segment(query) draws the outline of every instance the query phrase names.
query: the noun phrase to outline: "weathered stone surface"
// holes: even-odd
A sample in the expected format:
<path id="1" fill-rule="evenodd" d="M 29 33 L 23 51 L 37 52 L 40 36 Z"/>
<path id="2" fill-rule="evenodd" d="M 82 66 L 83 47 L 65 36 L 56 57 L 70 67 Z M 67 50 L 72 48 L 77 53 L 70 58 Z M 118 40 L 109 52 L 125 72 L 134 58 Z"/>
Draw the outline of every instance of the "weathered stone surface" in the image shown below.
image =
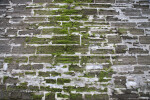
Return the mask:
<path id="1" fill-rule="evenodd" d="M 108 36 L 108 43 L 113 43 L 111 44 L 116 43 L 121 43 L 121 37 L 118 35 L 114 35 L 112 36 Z"/>
<path id="2" fill-rule="evenodd" d="M 53 1 L 51 0 L 41 0 L 43 1 L 39 0 L 33 0 L 34 3 L 46 3 L 44 2 L 51 3 Z"/>
<path id="3" fill-rule="evenodd" d="M 0 0 L 0 4 L 9 4 L 9 0 Z"/>
<path id="4" fill-rule="evenodd" d="M 150 18 L 149 1 L 147 0 L 0 0 L 0 85 L 0 100 L 58 100 L 68 99 L 73 100 L 127 100 L 149 100 L 150 88 L 149 84 L 150 72 L 150 59 L 149 55 L 150 45 Z"/>
<path id="5" fill-rule="evenodd" d="M 118 15 L 119 13 L 114 10 L 99 10 L 99 15 Z"/>
<path id="6" fill-rule="evenodd" d="M 136 23 L 127 22 L 129 23 L 126 22 L 124 23 L 111 23 L 112 26 L 119 27 L 132 28 L 136 27 Z"/>
<path id="7" fill-rule="evenodd" d="M 126 16 L 141 16 L 141 14 L 140 10 L 128 9 L 124 9 L 122 10 Z"/>
<path id="8" fill-rule="evenodd" d="M 29 46 L 25 47 L 21 46 L 18 47 L 18 46 L 14 47 L 13 46 L 12 53 L 15 54 L 34 54 L 35 52 L 36 47 Z"/>
<path id="9" fill-rule="evenodd" d="M 16 78 L 8 77 L 8 78 L 4 80 L 4 83 L 16 84 L 20 81 Z"/>
<path id="10" fill-rule="evenodd" d="M 85 15 L 96 15 L 97 13 L 97 9 L 82 9 L 82 13 Z"/>
<path id="11" fill-rule="evenodd" d="M 136 58 L 133 56 L 118 56 L 120 57 L 116 57 L 116 60 L 115 58 L 113 62 L 114 64 L 115 65 L 133 65 L 137 63 Z"/>
<path id="12" fill-rule="evenodd" d="M 115 3 L 115 0 L 95 0 L 95 3 Z"/>
<path id="13" fill-rule="evenodd" d="M 126 86 L 126 77 L 122 76 L 118 76 L 114 77 L 115 79 L 114 81 L 115 85 L 116 88 L 125 88 Z"/>
<path id="14" fill-rule="evenodd" d="M 140 43 L 143 44 L 150 44 L 150 36 L 140 36 L 139 39 Z"/>
<path id="15" fill-rule="evenodd" d="M 43 69 L 43 65 L 41 64 L 34 64 L 33 66 L 32 64 L 32 69 Z"/>
<path id="16" fill-rule="evenodd" d="M 115 47 L 116 53 L 126 53 L 127 49 L 127 46 L 125 45 L 118 45 Z"/>
<path id="17" fill-rule="evenodd" d="M 0 53 L 9 53 L 11 49 L 11 47 L 7 45 L 0 45 Z"/>
<path id="18" fill-rule="evenodd" d="M 145 65 L 150 65 L 150 56 L 138 56 L 138 64 Z"/>
<path id="19" fill-rule="evenodd" d="M 140 22 L 142 23 L 138 23 L 139 27 L 144 28 L 149 28 L 150 26 L 150 22 Z"/>
<path id="20" fill-rule="evenodd" d="M 32 2 L 32 0 L 10 0 L 12 3 L 17 4 L 24 4 Z"/>
<path id="21" fill-rule="evenodd" d="M 150 52 L 148 50 L 144 50 L 140 48 L 129 48 L 129 53 L 134 54 L 138 53 L 141 54 L 148 54 Z"/>
<path id="22" fill-rule="evenodd" d="M 143 35 L 144 34 L 144 30 L 142 29 L 130 29 L 130 33 L 134 35 Z"/>

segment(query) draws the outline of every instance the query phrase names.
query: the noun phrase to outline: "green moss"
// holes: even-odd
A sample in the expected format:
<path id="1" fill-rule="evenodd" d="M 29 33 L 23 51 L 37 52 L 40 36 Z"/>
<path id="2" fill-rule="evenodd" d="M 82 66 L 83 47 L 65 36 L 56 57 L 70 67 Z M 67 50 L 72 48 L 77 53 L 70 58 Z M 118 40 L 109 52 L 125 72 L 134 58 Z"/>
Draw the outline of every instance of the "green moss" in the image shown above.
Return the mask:
<path id="1" fill-rule="evenodd" d="M 80 11 L 79 10 L 71 9 L 61 9 L 53 11 L 53 14 L 59 15 L 57 14 L 66 15 L 75 15 L 80 14 Z"/>
<path id="2" fill-rule="evenodd" d="M 83 15 L 81 16 L 71 16 L 71 19 L 76 20 L 84 20 L 84 21 L 88 20 L 87 16 Z"/>
<path id="3" fill-rule="evenodd" d="M 57 92 L 57 97 L 64 98 L 69 98 L 69 95 L 58 93 Z"/>
<path id="4" fill-rule="evenodd" d="M 53 34 L 51 33 L 60 34 L 68 34 L 68 29 L 60 28 L 53 28 L 49 29 L 43 29 L 42 33 L 45 34 Z"/>
<path id="5" fill-rule="evenodd" d="M 79 44 L 80 43 L 80 39 L 79 36 L 71 35 L 67 35 L 69 36 L 62 36 L 60 37 L 56 36 L 52 38 L 53 42 L 51 43 L 56 44 Z"/>
<path id="6" fill-rule="evenodd" d="M 62 54 L 66 51 L 63 50 L 65 50 L 64 47 L 65 46 L 40 46 L 38 47 L 37 48 L 37 54 Z"/>
<path id="7" fill-rule="evenodd" d="M 13 59 L 12 57 L 8 57 L 4 59 L 4 62 L 7 63 L 12 63 Z"/>
<path id="8" fill-rule="evenodd" d="M 55 92 L 61 92 L 62 90 L 63 89 L 57 88 L 50 88 L 49 86 L 45 87 L 44 86 L 40 86 L 40 90 L 46 91 L 50 91 L 54 93 Z"/>
<path id="9" fill-rule="evenodd" d="M 92 95 L 90 94 L 85 94 L 85 99 L 88 100 L 92 100 Z"/>
<path id="10" fill-rule="evenodd" d="M 82 95 L 83 94 L 75 94 L 71 93 L 70 96 L 70 100 L 83 100 Z"/>
<path id="11" fill-rule="evenodd" d="M 61 68 L 67 68 L 67 65 L 65 65 Z"/>
<path id="12" fill-rule="evenodd" d="M 55 93 L 46 93 L 45 96 L 45 100 L 55 100 Z"/>
<path id="13" fill-rule="evenodd" d="M 26 42 L 29 44 L 48 44 L 49 41 L 50 43 L 50 39 L 48 38 L 43 38 L 31 37 L 33 38 L 28 39 L 30 38 L 26 38 Z"/>
<path id="14" fill-rule="evenodd" d="M 51 72 L 41 72 L 40 70 L 39 75 L 40 76 L 45 77 L 49 77 Z"/>
<path id="15" fill-rule="evenodd" d="M 76 89 L 76 87 L 72 86 L 63 86 L 63 91 L 65 92 L 69 92 L 70 94 L 71 91 L 75 91 Z"/>
<path id="16" fill-rule="evenodd" d="M 4 60 L 5 63 L 13 63 L 26 62 L 28 61 L 28 58 L 26 57 L 6 57 Z"/>
<path id="17" fill-rule="evenodd" d="M 93 73 L 86 73 L 85 72 L 84 77 L 93 78 L 95 77 L 95 74 Z"/>
<path id="18" fill-rule="evenodd" d="M 22 83 L 19 84 L 22 86 L 27 86 L 29 84 L 26 82 Z"/>
<path id="19" fill-rule="evenodd" d="M 72 75 L 70 76 L 75 76 L 75 73 L 73 72 L 66 72 L 63 74 Z"/>
<path id="20" fill-rule="evenodd" d="M 121 28 L 120 29 L 119 27 L 118 32 L 120 35 L 123 34 L 127 34 L 127 29 Z"/>
<path id="21" fill-rule="evenodd" d="M 71 27 L 69 28 L 73 27 L 76 27 L 83 26 L 83 23 L 77 22 L 63 22 L 62 25 L 62 27 L 66 28 Z"/>
<path id="22" fill-rule="evenodd" d="M 46 83 L 56 84 L 56 80 L 54 79 L 45 79 Z"/>
<path id="23" fill-rule="evenodd" d="M 28 24 L 30 25 L 26 28 L 29 29 L 36 29 L 40 26 L 37 24 Z"/>
<path id="24" fill-rule="evenodd" d="M 32 94 L 33 100 L 41 100 L 43 96 L 44 95 L 37 95 L 33 94 L 33 96 Z"/>
<path id="25" fill-rule="evenodd" d="M 53 71 L 52 73 L 51 71 L 51 76 L 61 76 L 61 73 L 58 73 Z"/>
<path id="26" fill-rule="evenodd" d="M 8 76 L 4 76 L 3 79 L 4 84 L 5 82 L 9 77 Z"/>
<path id="27" fill-rule="evenodd" d="M 36 75 L 36 72 L 25 72 L 26 75 Z"/>
<path id="28" fill-rule="evenodd" d="M 69 16 L 62 15 L 60 16 L 50 17 L 49 20 L 52 21 L 52 20 L 55 21 L 69 21 L 70 20 Z"/>
<path id="29" fill-rule="evenodd" d="M 77 56 L 58 56 L 60 57 L 56 57 L 55 62 L 56 63 L 78 63 L 79 61 L 79 57 Z"/>
<path id="30" fill-rule="evenodd" d="M 85 70 L 83 67 L 79 67 L 78 65 L 71 65 L 73 64 L 69 65 L 69 71 L 82 72 Z"/>
<path id="31" fill-rule="evenodd" d="M 51 11 L 45 10 L 34 10 L 34 14 L 37 15 L 50 15 L 55 14 Z"/>
<path id="32" fill-rule="evenodd" d="M 58 85 L 66 83 L 70 83 L 71 80 L 69 79 L 57 78 L 57 83 Z"/>
<path id="33" fill-rule="evenodd" d="M 104 79 L 104 77 L 108 78 L 109 72 L 105 71 L 101 71 L 99 77 L 99 82 L 107 82 L 111 79 Z"/>
<path id="34" fill-rule="evenodd" d="M 80 87 L 76 88 L 76 91 L 79 92 L 89 92 L 98 90 L 94 87 Z"/>
<path id="35" fill-rule="evenodd" d="M 51 26 L 58 26 L 62 23 L 55 21 L 51 21 L 49 22 L 39 23 L 39 26 L 44 26 L 42 27 Z"/>

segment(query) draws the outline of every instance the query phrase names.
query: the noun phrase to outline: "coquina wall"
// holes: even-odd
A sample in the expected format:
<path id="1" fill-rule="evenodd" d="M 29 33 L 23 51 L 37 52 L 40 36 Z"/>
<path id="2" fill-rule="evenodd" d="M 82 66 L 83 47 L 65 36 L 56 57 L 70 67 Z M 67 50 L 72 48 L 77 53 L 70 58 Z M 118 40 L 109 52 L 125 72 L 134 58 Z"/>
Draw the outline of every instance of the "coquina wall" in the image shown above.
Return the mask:
<path id="1" fill-rule="evenodd" d="M 150 100 L 150 25 L 150 4 L 148 0 L 73 0 L 0 0 L 0 100 L 76 100 Z"/>

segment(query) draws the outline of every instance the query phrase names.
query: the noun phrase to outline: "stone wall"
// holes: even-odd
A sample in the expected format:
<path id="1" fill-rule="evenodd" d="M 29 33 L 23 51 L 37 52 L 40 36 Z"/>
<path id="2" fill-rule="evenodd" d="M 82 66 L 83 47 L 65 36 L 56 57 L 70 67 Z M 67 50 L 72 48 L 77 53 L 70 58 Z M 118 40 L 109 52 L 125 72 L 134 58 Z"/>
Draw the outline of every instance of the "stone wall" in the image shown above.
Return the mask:
<path id="1" fill-rule="evenodd" d="M 0 0 L 0 100 L 13 100 L 11 99 L 20 100 L 68 100 L 66 99 L 73 100 L 150 100 L 150 19 L 150 9 L 148 0 Z"/>

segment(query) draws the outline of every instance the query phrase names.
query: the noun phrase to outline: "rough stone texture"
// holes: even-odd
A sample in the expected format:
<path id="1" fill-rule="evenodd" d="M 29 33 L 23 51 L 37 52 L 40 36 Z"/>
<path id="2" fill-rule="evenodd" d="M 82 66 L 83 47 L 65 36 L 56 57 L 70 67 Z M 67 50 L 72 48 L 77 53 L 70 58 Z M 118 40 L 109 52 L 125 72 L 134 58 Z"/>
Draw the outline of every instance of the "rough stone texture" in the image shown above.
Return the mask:
<path id="1" fill-rule="evenodd" d="M 150 25 L 150 6 L 148 0 L 0 0 L 0 100 L 150 100 Z"/>

